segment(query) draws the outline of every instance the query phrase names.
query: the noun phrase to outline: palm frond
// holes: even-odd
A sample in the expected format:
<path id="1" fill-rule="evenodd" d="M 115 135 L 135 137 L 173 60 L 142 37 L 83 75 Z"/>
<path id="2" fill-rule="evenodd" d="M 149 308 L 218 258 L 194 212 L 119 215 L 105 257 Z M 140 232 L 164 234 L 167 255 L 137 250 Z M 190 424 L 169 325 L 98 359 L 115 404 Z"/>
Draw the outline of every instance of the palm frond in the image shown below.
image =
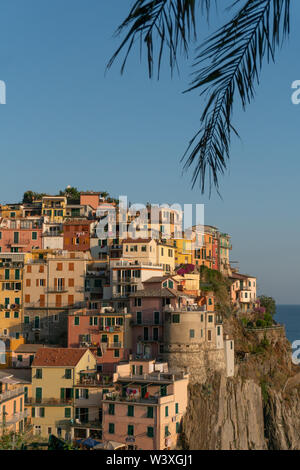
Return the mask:
<path id="1" fill-rule="evenodd" d="M 159 75 L 164 48 L 168 49 L 169 61 L 171 72 L 177 65 L 177 57 L 179 46 L 186 55 L 188 52 L 189 44 L 192 37 L 196 39 L 196 8 L 198 3 L 200 12 L 208 14 L 210 7 L 211 0 L 136 0 L 127 17 L 118 28 L 115 34 L 118 36 L 127 30 L 124 38 L 119 46 L 109 61 L 107 67 L 109 69 L 122 51 L 125 50 L 125 55 L 121 67 L 121 73 L 123 73 L 128 57 L 134 45 L 138 40 L 142 54 L 143 44 L 146 48 L 148 63 L 148 69 L 149 77 L 153 77 L 154 64 L 157 57 L 157 70 Z M 157 49 L 154 47 L 157 43 Z"/>
<path id="2" fill-rule="evenodd" d="M 205 94 L 208 99 L 200 119 L 201 125 L 200 129 L 190 142 L 187 150 L 183 158 L 185 161 L 184 170 L 194 166 L 192 181 L 193 186 L 199 181 L 202 193 L 205 191 L 206 176 L 208 171 L 210 192 L 213 183 L 218 190 L 218 174 L 223 174 L 227 167 L 232 131 L 238 135 L 232 124 L 232 109 L 237 96 L 241 99 L 243 110 L 255 95 L 255 85 L 259 84 L 259 79 L 264 57 L 273 61 L 278 47 L 289 33 L 289 24 L 290 0 L 247 0 L 245 4 L 232 19 L 204 42 L 198 50 L 194 65 L 201 70 L 196 71 L 190 87 L 187 91 L 201 88 L 201 95 Z M 242 0 L 236 0 L 232 6 L 239 4 Z"/>

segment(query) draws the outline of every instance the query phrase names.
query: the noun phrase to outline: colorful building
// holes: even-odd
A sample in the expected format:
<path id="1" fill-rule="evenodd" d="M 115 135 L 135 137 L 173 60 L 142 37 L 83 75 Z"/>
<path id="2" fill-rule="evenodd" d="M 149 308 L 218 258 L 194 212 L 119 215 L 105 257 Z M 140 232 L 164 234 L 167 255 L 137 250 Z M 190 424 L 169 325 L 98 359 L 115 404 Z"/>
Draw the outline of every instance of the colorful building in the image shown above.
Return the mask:
<path id="1" fill-rule="evenodd" d="M 22 302 L 23 280 L 24 254 L 7 253 L 9 254 L 0 253 L 0 335 L 7 337 L 19 339 L 22 334 L 22 319 L 23 307 Z"/>
<path id="2" fill-rule="evenodd" d="M 154 360 L 150 361 L 133 360 L 126 364 L 119 365 L 114 376 L 115 391 L 104 394 L 103 405 L 103 442 L 114 441 L 125 444 L 128 450 L 167 450 L 176 448 L 181 429 L 181 423 L 187 407 L 189 377 L 183 373 L 169 374 L 167 363 L 159 363 Z"/>
<path id="3" fill-rule="evenodd" d="M 64 250 L 73 251 L 80 251 L 84 252 L 90 250 L 90 228 L 91 222 L 85 219 L 80 220 L 69 220 L 64 223 L 63 228 L 63 235 L 64 241 L 63 246 Z"/>
<path id="4" fill-rule="evenodd" d="M 35 220 L 21 219 L 13 220 L 3 219 L 0 224 L 0 252 L 25 253 L 31 252 L 32 249 L 37 249 L 42 247 L 42 230 L 40 220 Z"/>
<path id="5" fill-rule="evenodd" d="M 121 310 L 117 312 L 111 307 L 104 307 L 100 310 L 80 310 L 73 313 L 68 316 L 68 347 L 72 348 L 77 347 L 89 348 L 94 351 L 97 361 L 97 370 L 101 372 L 112 373 L 115 369 L 115 365 L 121 361 L 128 360 L 130 349 L 131 351 L 131 338 L 129 335 L 131 315 Z"/>
<path id="6" fill-rule="evenodd" d="M 20 432 L 24 431 L 28 415 L 27 409 L 25 409 L 25 399 L 24 386 L 21 381 L 8 372 L 0 372 L 0 436 L 5 432 Z"/>
<path id="7" fill-rule="evenodd" d="M 92 352 L 87 349 L 79 348 L 74 349 L 68 348 L 40 348 L 36 354 L 32 366 L 32 397 L 29 401 L 32 407 L 32 419 L 34 434 L 47 438 L 51 434 L 67 440 L 71 440 L 71 427 L 79 415 L 84 414 L 91 420 L 99 419 L 100 397 L 90 395 L 88 387 L 82 387 L 82 377 L 96 372 L 96 359 Z M 95 388 L 95 395 L 99 393 Z"/>
<path id="8" fill-rule="evenodd" d="M 66 215 L 67 198 L 64 196 L 44 196 L 42 199 L 42 215 L 46 217 L 48 221 L 62 223 Z"/>

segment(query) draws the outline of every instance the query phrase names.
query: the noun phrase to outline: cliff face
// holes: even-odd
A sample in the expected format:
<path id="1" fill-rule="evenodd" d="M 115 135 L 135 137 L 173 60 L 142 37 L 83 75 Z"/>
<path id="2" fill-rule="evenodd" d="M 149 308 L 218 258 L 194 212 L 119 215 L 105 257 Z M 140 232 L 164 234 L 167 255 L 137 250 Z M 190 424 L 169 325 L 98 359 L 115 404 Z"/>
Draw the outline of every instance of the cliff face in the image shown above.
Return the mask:
<path id="1" fill-rule="evenodd" d="M 222 372 L 216 372 L 207 377 L 205 383 L 194 383 L 189 386 L 189 406 L 183 422 L 182 447 L 190 449 L 238 450 L 277 450 L 300 449 L 300 382 L 300 378 L 297 374 L 298 368 L 291 366 L 290 346 L 282 332 L 277 333 L 271 332 L 270 340 L 261 341 L 261 337 L 243 331 L 236 320 L 232 320 L 228 327 L 235 330 L 236 343 L 238 347 L 238 354 L 246 355 L 247 359 L 237 363 L 235 378 L 226 378 Z"/>

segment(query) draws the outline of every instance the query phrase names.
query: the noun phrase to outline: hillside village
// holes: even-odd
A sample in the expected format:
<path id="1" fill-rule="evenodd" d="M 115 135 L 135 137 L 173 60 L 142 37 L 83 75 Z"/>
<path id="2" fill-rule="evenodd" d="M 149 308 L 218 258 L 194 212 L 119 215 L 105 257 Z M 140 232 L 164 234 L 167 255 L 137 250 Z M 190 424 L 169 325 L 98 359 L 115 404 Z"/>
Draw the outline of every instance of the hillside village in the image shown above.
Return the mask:
<path id="1" fill-rule="evenodd" d="M 189 401 L 188 384 L 205 382 L 207 368 L 219 371 L 226 377 L 235 377 L 235 337 L 223 330 L 227 307 L 242 317 L 260 308 L 256 293 L 256 277 L 238 272 L 230 263 L 231 240 L 229 235 L 212 226 L 203 225 L 200 246 L 195 247 L 190 239 L 176 237 L 180 216 L 175 209 L 162 207 L 155 222 L 150 217 L 141 237 L 120 237 L 120 226 L 132 227 L 135 217 L 128 212 L 119 217 L 118 202 L 105 193 L 89 191 L 74 194 L 67 188 L 63 195 L 38 195 L 26 192 L 22 203 L 1 205 L 0 213 L 0 433 L 28 431 L 38 438 L 46 438 L 53 435 L 66 441 L 79 443 L 88 440 L 101 449 L 135 449 L 152 450 L 175 449 L 179 444 L 183 420 Z M 105 221 L 107 237 L 99 237 L 98 224 Z M 110 225 L 113 220 L 116 224 L 115 232 Z M 196 225 L 191 231 L 198 234 Z"/>

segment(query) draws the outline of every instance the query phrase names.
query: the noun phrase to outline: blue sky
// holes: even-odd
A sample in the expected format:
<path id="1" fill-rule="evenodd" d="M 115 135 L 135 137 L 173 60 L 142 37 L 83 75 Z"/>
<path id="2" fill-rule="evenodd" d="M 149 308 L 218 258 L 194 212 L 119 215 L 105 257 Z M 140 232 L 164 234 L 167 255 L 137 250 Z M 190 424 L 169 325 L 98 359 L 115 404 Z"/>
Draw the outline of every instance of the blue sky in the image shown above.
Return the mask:
<path id="1" fill-rule="evenodd" d="M 299 274 L 300 256 L 298 246 L 300 234 L 299 197 L 299 151 L 300 107 L 291 104 L 291 83 L 300 78 L 299 57 L 300 30 L 296 28 L 300 17 L 300 2 L 292 2 L 292 35 L 278 55 L 276 64 L 265 67 L 255 101 L 245 114 L 237 107 L 233 118 L 243 140 L 233 140 L 229 170 L 221 180 L 222 199 L 214 193 L 210 199 L 202 196 L 198 189 L 190 190 L 190 173 L 182 176 L 180 159 L 190 138 L 197 129 L 203 102 L 196 93 L 182 95 L 189 81 L 190 65 L 182 59 L 180 77 L 170 78 L 167 67 L 163 68 L 160 81 L 148 80 L 145 60 L 141 65 L 136 54 L 131 56 L 124 76 L 120 76 L 118 63 L 105 75 L 105 66 L 118 42 L 113 37 L 113 33 L 132 3 L 128 0 L 101 1 L 95 0 L 1 0 L 0 54 L 1 66 L 0 78 L 7 84 L 7 105 L 0 105 L 0 151 L 2 167 L 0 202 L 18 202 L 26 189 L 54 193 L 70 184 L 81 189 L 107 190 L 113 195 L 126 194 L 131 202 L 205 203 L 205 221 L 231 234 L 233 246 L 232 259 L 239 262 L 240 271 L 257 275 L 261 293 L 273 295 L 279 303 L 300 303 Z M 222 20 L 222 10 L 217 18 L 213 17 L 212 23 Z"/>

